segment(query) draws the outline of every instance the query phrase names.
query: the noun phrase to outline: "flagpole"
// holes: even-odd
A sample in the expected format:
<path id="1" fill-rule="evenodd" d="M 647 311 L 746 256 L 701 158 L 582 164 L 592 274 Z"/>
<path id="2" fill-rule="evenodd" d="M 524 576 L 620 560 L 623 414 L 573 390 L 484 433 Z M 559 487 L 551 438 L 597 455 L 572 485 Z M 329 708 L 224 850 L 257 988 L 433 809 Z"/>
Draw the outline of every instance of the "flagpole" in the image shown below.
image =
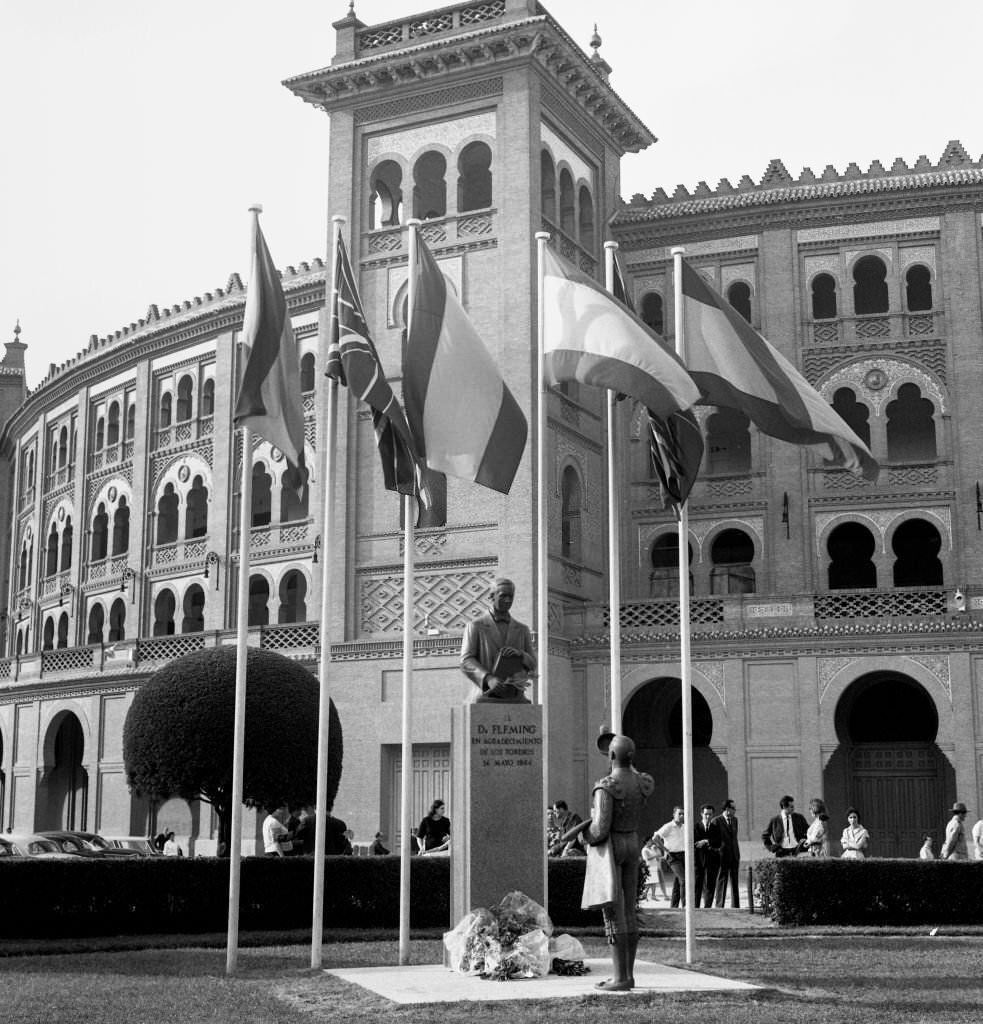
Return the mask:
<path id="1" fill-rule="evenodd" d="M 539 700 L 542 707 L 543 797 L 540 806 L 544 808 L 550 805 L 549 735 L 548 570 L 548 492 L 546 467 L 547 463 L 547 391 L 545 383 L 545 362 L 544 257 L 550 233 L 541 231 L 535 234 L 537 245 L 537 488 L 537 668 L 539 676 Z M 544 858 L 543 893 L 543 905 L 548 908 L 548 858 Z"/>
<path id="2" fill-rule="evenodd" d="M 695 865 L 693 799 L 692 705 L 691 693 L 689 553 L 688 532 L 688 502 L 683 501 L 679 507 L 678 559 L 680 617 L 680 649 L 682 704 L 683 792 L 685 835 L 684 865 L 685 869 L 685 950 L 687 963 L 693 963 L 694 927 L 693 913 Z M 674 263 L 674 321 L 676 354 L 685 362 L 685 349 L 682 280 L 682 260 L 685 248 L 675 246 L 671 251 Z"/>
<path id="3" fill-rule="evenodd" d="M 607 390 L 607 448 L 608 522 L 609 621 L 611 717 L 610 728 L 614 733 L 622 733 L 622 695 L 620 605 L 621 588 L 620 523 L 618 496 L 619 477 L 616 418 L 617 414 L 617 401 L 615 392 Z M 618 243 L 607 240 L 604 244 L 605 254 L 605 286 L 608 292 L 614 293 L 614 261 Z"/>
<path id="4" fill-rule="evenodd" d="M 410 964 L 410 920 L 412 835 L 411 830 L 412 783 L 413 771 L 412 736 L 413 623 L 415 532 L 416 498 L 412 495 L 403 495 L 404 531 L 403 656 L 402 719 L 401 739 L 400 886 L 398 961 L 401 966 Z M 417 254 L 417 231 L 421 220 L 409 219 L 408 230 L 407 332 L 409 330 L 415 298 L 415 273 Z"/>
<path id="5" fill-rule="evenodd" d="M 315 810 L 314 880 L 312 922 L 311 969 L 319 969 L 322 965 L 325 862 L 328 791 L 330 720 L 330 571 L 334 549 L 337 447 L 338 379 L 325 378 L 328 386 L 325 430 L 321 438 L 322 508 L 321 548 L 322 558 L 319 636 L 319 702 L 317 780 Z M 335 308 L 334 284 L 336 280 L 338 241 L 346 218 L 337 215 L 332 218 L 332 265 L 330 296 L 332 316 Z M 327 363 L 327 343 L 322 353 L 322 365 Z"/>

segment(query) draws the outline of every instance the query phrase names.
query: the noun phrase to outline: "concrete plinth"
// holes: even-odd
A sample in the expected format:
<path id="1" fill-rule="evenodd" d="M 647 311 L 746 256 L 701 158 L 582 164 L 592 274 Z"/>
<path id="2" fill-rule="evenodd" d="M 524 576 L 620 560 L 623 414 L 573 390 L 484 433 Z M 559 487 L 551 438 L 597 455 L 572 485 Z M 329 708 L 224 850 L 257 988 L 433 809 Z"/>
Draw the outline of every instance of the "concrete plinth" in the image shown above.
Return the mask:
<path id="1" fill-rule="evenodd" d="M 546 865 L 543 772 L 542 708 L 537 705 L 470 704 L 452 709 L 452 764 L 454 820 L 451 847 L 451 925 L 456 924 L 471 908 L 496 906 L 505 894 L 518 889 L 542 905 L 544 899 Z"/>

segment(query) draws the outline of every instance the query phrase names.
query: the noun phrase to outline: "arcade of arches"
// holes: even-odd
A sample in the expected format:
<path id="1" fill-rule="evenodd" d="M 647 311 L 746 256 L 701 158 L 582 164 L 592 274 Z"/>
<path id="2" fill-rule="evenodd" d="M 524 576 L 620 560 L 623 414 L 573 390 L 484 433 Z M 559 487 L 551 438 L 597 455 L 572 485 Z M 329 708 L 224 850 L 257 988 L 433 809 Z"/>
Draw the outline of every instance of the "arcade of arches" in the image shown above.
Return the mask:
<path id="1" fill-rule="evenodd" d="M 916 856 L 924 832 L 931 832 L 939 845 L 947 811 L 956 797 L 954 768 L 936 743 L 939 716 L 931 697 L 919 683 L 899 673 L 884 671 L 860 677 L 846 689 L 833 711 L 837 746 L 822 770 L 822 793 L 796 793 L 791 782 L 788 788 L 803 810 L 812 796 L 822 796 L 829 811 L 833 855 L 839 852 L 838 840 L 849 807 L 856 807 L 872 838 L 870 852 L 873 856 Z M 656 677 L 632 693 L 623 713 L 623 729 L 636 743 L 636 765 L 654 776 L 656 788 L 644 811 L 642 830 L 648 834 L 670 819 L 673 807 L 682 803 L 682 718 L 681 681 L 673 677 Z M 730 795 L 728 769 L 711 746 L 715 733 L 725 737 L 727 720 L 716 720 L 704 696 L 694 686 L 692 693 L 694 809 L 707 802 L 719 810 L 723 800 Z M 758 836 L 768 820 L 747 820 L 748 807 L 739 808 L 743 834 L 750 837 L 749 848 L 742 852 L 746 861 L 763 854 Z M 776 808 L 782 793 L 755 794 L 751 804 Z M 719 740 L 713 744 L 718 750 L 727 744 Z"/>

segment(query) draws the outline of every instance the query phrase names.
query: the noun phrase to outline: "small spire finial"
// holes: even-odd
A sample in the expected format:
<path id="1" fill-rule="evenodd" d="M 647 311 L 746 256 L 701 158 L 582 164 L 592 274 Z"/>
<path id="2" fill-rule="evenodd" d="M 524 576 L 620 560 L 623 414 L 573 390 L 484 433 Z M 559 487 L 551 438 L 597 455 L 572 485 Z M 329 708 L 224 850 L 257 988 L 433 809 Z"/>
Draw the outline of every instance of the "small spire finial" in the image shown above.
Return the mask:
<path id="1" fill-rule="evenodd" d="M 354 6 L 355 8 L 354 0 L 349 0 L 348 17 L 353 18 L 355 17 L 355 13 Z"/>
<path id="2" fill-rule="evenodd" d="M 590 45 L 594 52 L 593 57 L 598 58 L 599 57 L 598 50 L 602 44 L 602 40 L 598 33 L 598 28 L 595 22 L 593 33 L 591 37 L 589 45 Z"/>
<path id="3" fill-rule="evenodd" d="M 19 318 L 17 318 L 13 332 L 15 341 L 19 341 L 19 336 L 21 332 L 21 327 L 19 322 Z"/>

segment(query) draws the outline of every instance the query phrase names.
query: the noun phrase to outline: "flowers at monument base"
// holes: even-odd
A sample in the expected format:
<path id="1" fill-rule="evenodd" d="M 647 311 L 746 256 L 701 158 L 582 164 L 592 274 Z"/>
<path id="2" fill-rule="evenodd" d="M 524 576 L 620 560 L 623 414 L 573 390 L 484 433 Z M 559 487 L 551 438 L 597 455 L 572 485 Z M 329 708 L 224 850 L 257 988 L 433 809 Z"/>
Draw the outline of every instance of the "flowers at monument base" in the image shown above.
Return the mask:
<path id="1" fill-rule="evenodd" d="M 499 905 L 493 909 L 477 908 L 465 915 L 453 930 L 444 934 L 443 939 L 452 969 L 466 975 L 501 981 L 544 976 L 552 970 L 555 974 L 576 975 L 587 973 L 589 969 L 583 964 L 584 952 L 580 943 L 567 933 L 553 937 L 553 925 L 544 908 L 521 892 L 513 891 L 505 896 Z"/>

